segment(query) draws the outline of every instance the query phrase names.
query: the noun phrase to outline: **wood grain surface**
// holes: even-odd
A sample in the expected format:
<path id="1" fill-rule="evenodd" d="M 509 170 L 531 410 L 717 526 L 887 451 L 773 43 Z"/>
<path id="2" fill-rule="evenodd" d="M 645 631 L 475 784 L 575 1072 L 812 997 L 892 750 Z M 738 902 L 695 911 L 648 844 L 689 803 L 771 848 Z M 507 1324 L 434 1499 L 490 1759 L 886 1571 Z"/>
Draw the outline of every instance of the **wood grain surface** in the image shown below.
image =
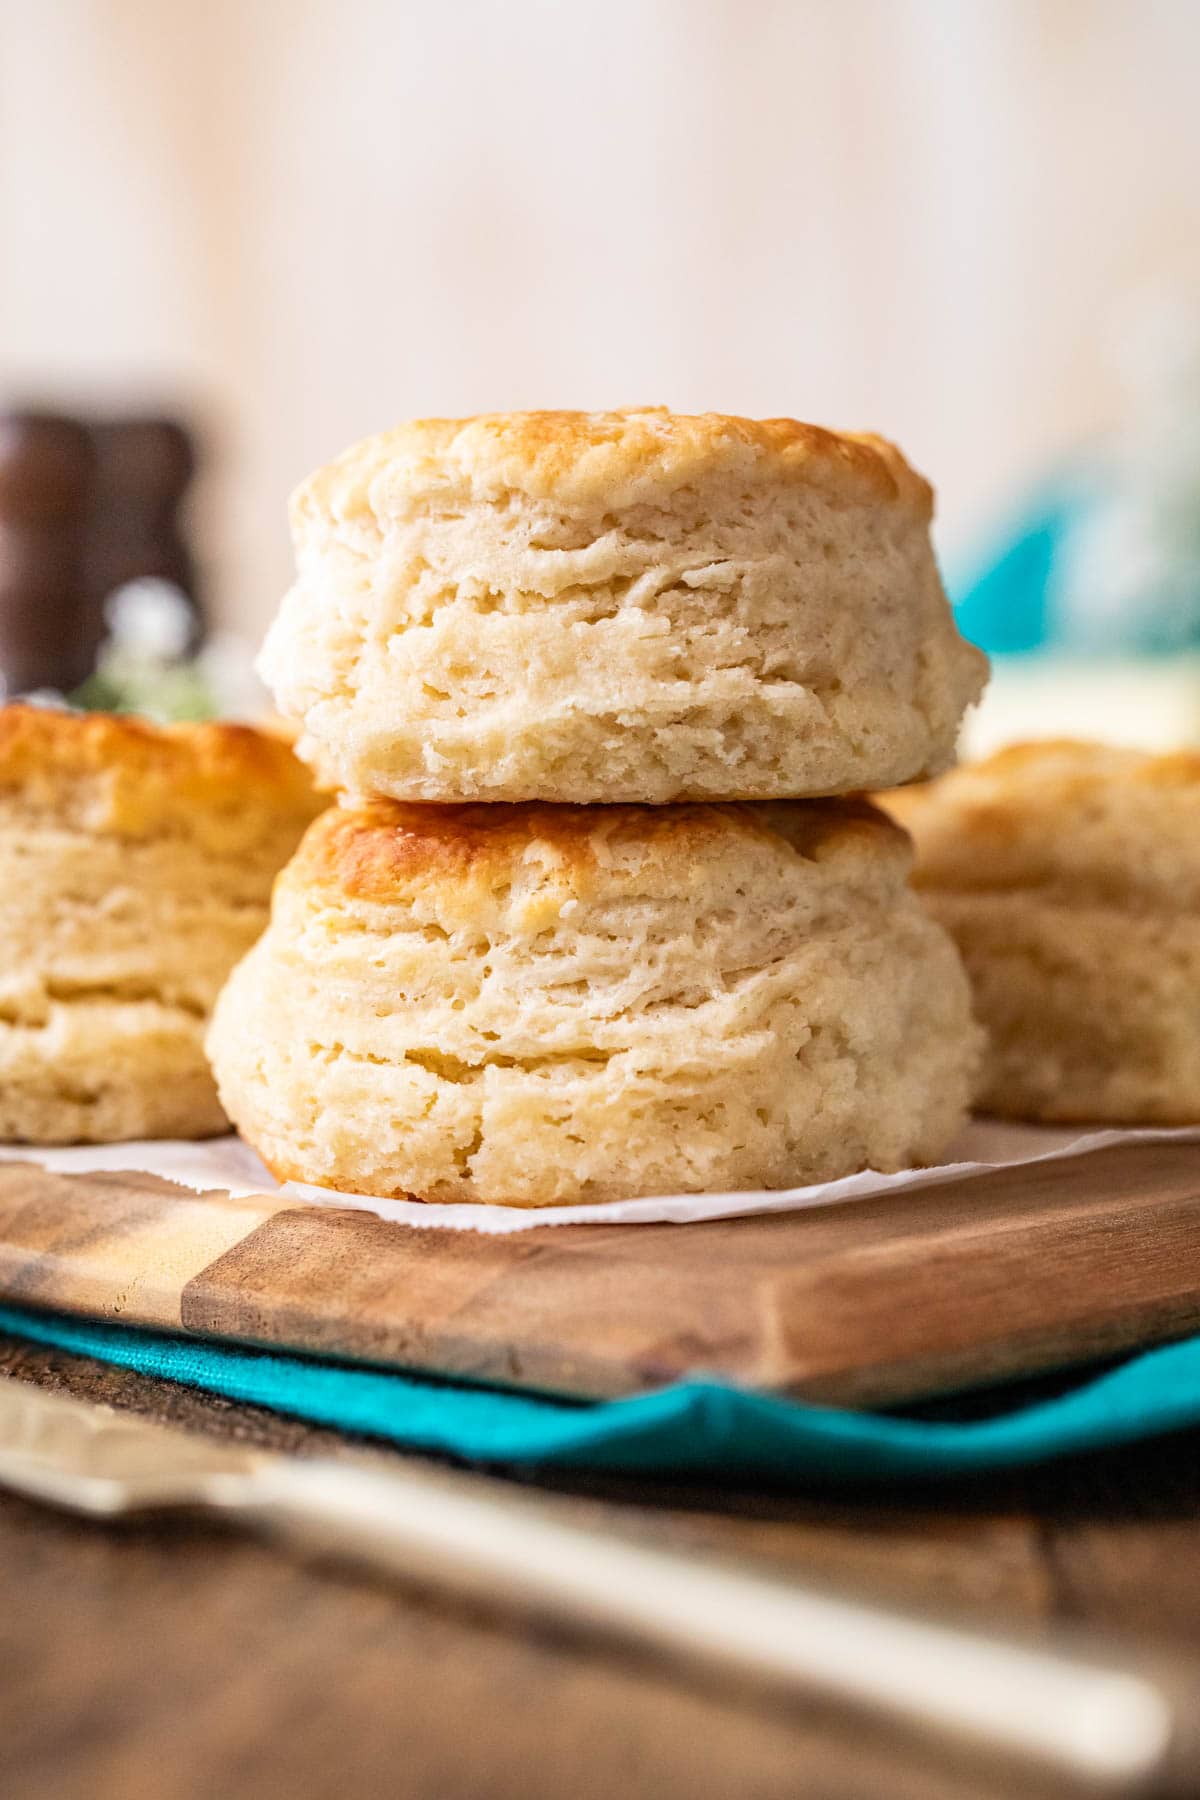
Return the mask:
<path id="1" fill-rule="evenodd" d="M 610 1649 L 302 1563 L 257 1543 L 184 1523 L 106 1531 L 0 1494 L 0 1790 L 6 1800 L 614 1800 L 1017 1800 L 1011 1784 L 925 1764 L 916 1752 L 798 1705 L 776 1710 L 722 1689 L 697 1686 Z M 697 1553 L 741 1556 L 769 1572 L 861 1585 L 898 1602 L 951 1604 L 969 1619 L 1091 1623 L 1200 1648 L 1200 1431 L 1048 1468 L 914 1492 L 788 1496 L 609 1479 L 556 1484 L 583 1521 Z M 0 1339 L 0 1371 L 230 1439 L 306 1454 L 347 1455 L 365 1448 L 289 1420 L 53 1351 Z"/>
<path id="2" fill-rule="evenodd" d="M 29 1164 L 0 1166 L 0 1299 L 213 1337 L 590 1398 L 637 1392 L 690 1374 L 712 1374 L 758 1389 L 853 1405 L 917 1398 L 1032 1373 L 1180 1333 L 1200 1325 L 1200 1151 L 1194 1143 L 1139 1144 L 806 1212 L 684 1226 L 545 1226 L 503 1237 L 396 1226 L 365 1212 L 297 1206 L 280 1198 L 200 1195 L 146 1175 L 57 1176 Z"/>

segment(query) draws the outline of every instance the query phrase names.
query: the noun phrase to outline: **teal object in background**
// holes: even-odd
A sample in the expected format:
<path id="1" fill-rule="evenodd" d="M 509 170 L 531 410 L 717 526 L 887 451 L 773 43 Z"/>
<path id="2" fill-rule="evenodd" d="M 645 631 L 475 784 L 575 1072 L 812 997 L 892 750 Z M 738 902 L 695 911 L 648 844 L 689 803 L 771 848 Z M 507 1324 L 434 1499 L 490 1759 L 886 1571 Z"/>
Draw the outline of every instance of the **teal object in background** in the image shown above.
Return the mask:
<path id="1" fill-rule="evenodd" d="M 1166 657 L 1200 648 L 1200 466 L 1184 492 L 1142 490 L 1127 472 L 1124 487 L 1102 466 L 1084 461 L 1040 486 L 994 539 L 972 569 L 951 573 L 949 585 L 960 630 L 992 655 L 1017 657 L 1046 652 L 1094 658 Z"/>
<path id="2" fill-rule="evenodd" d="M 422 1379 L 0 1308 L 1 1331 L 332 1427 L 470 1461 L 662 1476 L 697 1476 L 801 1487 L 817 1481 L 887 1482 L 931 1480 L 1038 1463 L 1200 1423 L 1200 1337 L 1161 1347 L 1081 1382 L 1056 1397 L 963 1423 L 841 1411 L 757 1396 L 712 1381 L 693 1381 L 634 1398 L 586 1405 Z"/>
<path id="3" fill-rule="evenodd" d="M 1054 637 L 1049 598 L 1053 567 L 1071 510 L 1065 497 L 1049 496 L 1029 510 L 973 578 L 966 581 L 954 607 L 962 634 L 992 655 L 1025 655 L 1049 647 Z"/>

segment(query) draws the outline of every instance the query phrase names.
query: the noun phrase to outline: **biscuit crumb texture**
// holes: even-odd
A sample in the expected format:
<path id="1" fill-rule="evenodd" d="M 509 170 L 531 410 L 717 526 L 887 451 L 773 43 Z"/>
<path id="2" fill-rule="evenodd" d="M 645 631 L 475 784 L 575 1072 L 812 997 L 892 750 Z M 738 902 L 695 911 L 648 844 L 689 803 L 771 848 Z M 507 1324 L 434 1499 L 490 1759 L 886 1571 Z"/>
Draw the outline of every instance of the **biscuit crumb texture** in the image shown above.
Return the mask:
<path id="1" fill-rule="evenodd" d="M 417 422 L 360 443 L 302 485 L 291 503 L 298 578 L 268 636 L 260 667 L 282 713 L 301 728 L 297 749 L 329 784 L 354 795 L 420 800 L 678 801 L 827 795 L 907 781 L 950 765 L 963 712 L 982 692 L 987 660 L 957 634 L 930 545 L 931 490 L 888 442 L 781 420 L 760 421 L 644 409 L 618 413 L 546 413 Z"/>
<path id="2" fill-rule="evenodd" d="M 431 808 L 382 802 L 320 818 L 276 886 L 271 927 L 233 973 L 218 1002 L 208 1042 L 226 1111 L 279 1177 L 370 1195 L 539 1207 L 661 1193 L 789 1187 L 874 1167 L 889 1171 L 937 1159 L 966 1116 L 980 1044 L 958 955 L 906 886 L 909 840 L 872 808 L 855 803 L 589 808 L 502 805 Z"/>
<path id="3" fill-rule="evenodd" d="M 164 729 L 132 720 L 13 706 L 0 710 L 0 926 L 6 951 L 0 973 L 0 1141 L 44 1144 L 212 1135 L 228 1127 L 202 1047 L 206 1021 L 220 984 L 266 923 L 271 882 L 319 806 L 306 773 L 282 744 L 244 727 L 201 726 Z"/>
<path id="4" fill-rule="evenodd" d="M 997 1116 L 1053 1122 L 1178 1125 L 1200 1122 L 1200 754 L 1153 755 L 1068 740 L 1017 745 L 924 787 L 879 798 L 913 833 L 917 846 L 916 883 L 930 911 L 955 937 L 971 979 L 975 1008 L 989 1039 L 980 1105 Z"/>

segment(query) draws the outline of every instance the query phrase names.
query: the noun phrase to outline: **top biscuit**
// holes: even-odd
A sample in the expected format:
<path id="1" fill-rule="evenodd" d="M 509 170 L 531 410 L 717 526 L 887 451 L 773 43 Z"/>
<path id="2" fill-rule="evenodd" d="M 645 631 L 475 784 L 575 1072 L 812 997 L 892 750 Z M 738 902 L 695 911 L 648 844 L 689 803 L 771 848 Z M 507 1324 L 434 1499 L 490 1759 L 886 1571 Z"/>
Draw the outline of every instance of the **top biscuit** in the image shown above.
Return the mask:
<path id="1" fill-rule="evenodd" d="M 540 501 L 623 508 L 657 498 L 721 471 L 753 481 L 785 481 L 819 490 L 845 504 L 883 504 L 908 511 L 927 524 L 932 515 L 933 491 L 889 441 L 872 434 L 842 433 L 788 419 L 754 420 L 717 414 L 675 415 L 662 407 L 597 413 L 549 411 L 413 421 L 363 441 L 308 478 L 292 496 L 291 515 L 296 537 L 355 516 L 404 516 L 419 496 L 472 500 L 515 492 Z"/>
<path id="2" fill-rule="evenodd" d="M 1200 753 L 1185 751 L 1159 755 L 1070 740 L 1048 740 L 1011 746 L 981 762 L 960 768 L 928 786 L 883 796 L 888 810 L 915 835 L 919 850 L 914 880 L 926 888 L 953 892 L 1030 891 L 1069 903 L 1194 910 L 1200 902 Z"/>
<path id="3" fill-rule="evenodd" d="M 302 484 L 291 505 L 299 578 L 269 636 L 261 665 L 283 715 L 301 723 L 300 754 L 351 795 L 412 800 L 664 801 L 812 797 L 904 782 L 948 765 L 963 711 L 983 688 L 986 660 L 956 634 L 929 543 L 931 490 L 885 440 L 800 424 L 638 409 L 611 413 L 538 413 L 417 422 L 363 442 Z"/>

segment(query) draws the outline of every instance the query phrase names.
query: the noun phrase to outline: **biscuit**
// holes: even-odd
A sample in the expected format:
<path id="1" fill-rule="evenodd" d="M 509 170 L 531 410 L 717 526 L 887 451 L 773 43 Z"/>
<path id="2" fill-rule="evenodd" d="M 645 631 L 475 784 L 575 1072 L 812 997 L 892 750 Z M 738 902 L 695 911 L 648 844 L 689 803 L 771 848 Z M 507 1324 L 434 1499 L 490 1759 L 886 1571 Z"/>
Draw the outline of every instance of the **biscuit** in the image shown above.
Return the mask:
<path id="1" fill-rule="evenodd" d="M 11 705 L 0 712 L 0 1140 L 45 1143 L 207 1135 L 227 1128 L 202 1047 L 207 1014 L 226 975 L 266 923 L 271 882 L 319 808 L 309 776 L 283 742 L 247 727 L 212 724 L 159 727 L 129 718 Z"/>
<path id="2" fill-rule="evenodd" d="M 917 845 L 915 880 L 931 912 L 955 936 L 972 980 L 977 1015 L 990 1036 L 981 1104 L 995 1115 L 1047 1121 L 1182 1124 L 1200 1121 L 1200 754 L 1153 755 L 1084 743 L 1051 741 L 1018 745 L 924 787 L 879 797 L 913 834 Z"/>
<path id="3" fill-rule="evenodd" d="M 333 808 L 315 823 L 276 886 L 270 928 L 233 974 L 217 1003 L 208 1044 L 226 1111 L 278 1176 L 357 1193 L 538 1207 L 660 1193 L 788 1187 L 873 1167 L 889 1171 L 937 1157 L 963 1120 L 979 1046 L 961 964 L 947 936 L 926 917 L 905 882 L 911 851 L 906 835 L 864 802 L 581 808 L 540 804 L 433 807 L 377 800 L 358 810 Z"/>
<path id="4" fill-rule="evenodd" d="M 642 410 L 608 413 L 536 413 L 414 422 L 359 444 L 302 484 L 291 503 L 298 578 L 269 634 L 259 666 L 282 713 L 302 725 L 298 753 L 348 794 L 434 801 L 536 799 L 574 803 L 757 799 L 834 794 L 906 781 L 949 765 L 964 709 L 981 694 L 987 663 L 956 631 L 930 546 L 931 490 L 887 441 L 795 423 Z"/>

